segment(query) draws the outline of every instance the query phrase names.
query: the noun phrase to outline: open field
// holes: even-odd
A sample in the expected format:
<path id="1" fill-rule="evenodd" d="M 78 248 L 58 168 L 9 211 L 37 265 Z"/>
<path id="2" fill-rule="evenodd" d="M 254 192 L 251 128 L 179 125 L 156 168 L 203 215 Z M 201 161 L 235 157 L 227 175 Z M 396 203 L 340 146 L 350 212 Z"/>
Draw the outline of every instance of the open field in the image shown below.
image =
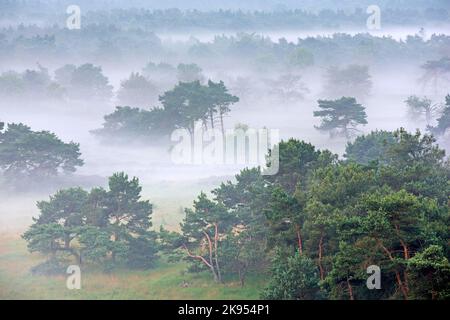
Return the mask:
<path id="1" fill-rule="evenodd" d="M 67 290 L 66 285 L 66 278 L 62 276 L 33 276 L 29 271 L 31 267 L 41 262 L 44 258 L 37 254 L 29 254 L 26 248 L 26 243 L 16 234 L 2 234 L 0 238 L 0 299 L 152 299 L 258 299 L 260 290 L 264 287 L 265 280 L 263 276 L 250 278 L 246 286 L 242 289 L 237 280 L 229 279 L 224 285 L 214 285 L 208 273 L 192 274 L 184 272 L 186 265 L 182 262 L 174 264 L 160 261 L 154 269 L 142 271 L 119 270 L 111 274 L 105 274 L 95 270 L 82 271 L 82 290 Z M 188 283 L 188 287 L 182 287 L 183 280 Z"/>

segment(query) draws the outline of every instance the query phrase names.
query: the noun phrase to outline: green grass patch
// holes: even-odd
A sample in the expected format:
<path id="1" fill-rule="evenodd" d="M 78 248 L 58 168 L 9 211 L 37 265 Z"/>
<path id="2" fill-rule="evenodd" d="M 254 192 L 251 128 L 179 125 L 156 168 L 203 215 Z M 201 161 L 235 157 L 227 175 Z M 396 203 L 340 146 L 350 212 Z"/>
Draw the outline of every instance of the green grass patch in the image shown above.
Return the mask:
<path id="1" fill-rule="evenodd" d="M 188 299 L 258 299 L 260 293 L 266 282 L 266 277 L 262 275 L 249 277 L 246 286 L 241 288 L 237 279 L 229 279 L 223 284 L 215 284 L 208 273 L 193 274 L 185 272 L 186 268 L 185 262 L 171 263 L 166 262 L 162 257 L 153 269 L 141 271 L 137 270 L 121 269 L 109 274 L 103 273 L 96 268 L 82 268 L 82 288 L 78 290 L 70 290 L 66 288 L 66 276 L 38 276 L 30 274 L 30 269 L 44 260 L 45 258 L 37 254 L 30 254 L 27 250 L 25 241 L 16 236 L 12 237 L 1 236 L 0 241 L 0 299 L 156 299 L 173 299 L 177 300 Z M 182 286 L 183 282 L 189 283 L 187 287 Z"/>

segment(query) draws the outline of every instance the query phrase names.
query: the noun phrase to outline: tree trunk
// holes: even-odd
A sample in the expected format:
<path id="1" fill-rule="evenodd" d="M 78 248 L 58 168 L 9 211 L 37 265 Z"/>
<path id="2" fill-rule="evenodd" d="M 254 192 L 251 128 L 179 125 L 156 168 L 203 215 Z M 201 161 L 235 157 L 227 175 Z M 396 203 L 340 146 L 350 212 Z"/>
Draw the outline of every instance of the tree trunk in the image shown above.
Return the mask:
<path id="1" fill-rule="evenodd" d="M 223 118 L 223 113 L 221 112 L 219 113 L 220 117 L 220 122 L 222 135 L 223 141 L 224 146 L 225 144 L 225 132 Z"/>
<path id="2" fill-rule="evenodd" d="M 303 244 L 301 232 L 300 228 L 297 224 L 296 227 L 296 231 L 298 243 L 298 248 L 300 256 L 301 255 L 303 254 Z"/>
<path id="3" fill-rule="evenodd" d="M 322 264 L 323 245 L 323 233 L 322 233 L 320 238 L 319 245 L 318 262 L 320 273 L 320 279 L 323 280 L 324 280 L 324 270 Z"/>
<path id="4" fill-rule="evenodd" d="M 354 300 L 353 289 L 351 284 L 348 278 L 347 279 L 347 285 L 348 289 L 349 297 L 350 300 Z"/>
<path id="5" fill-rule="evenodd" d="M 238 273 L 239 273 L 240 286 L 243 287 L 244 287 L 245 283 L 245 270 L 239 269 Z"/>
<path id="6" fill-rule="evenodd" d="M 194 154 L 195 150 L 194 149 L 195 139 L 194 135 L 195 129 L 195 127 L 191 127 L 193 128 L 188 128 L 188 130 L 190 137 L 190 157 L 191 163 L 194 163 Z"/>
<path id="7" fill-rule="evenodd" d="M 403 254 L 405 261 L 409 259 L 410 257 L 409 250 L 407 245 L 400 236 L 400 232 L 399 227 L 398 225 L 395 225 L 396 232 L 403 250 Z M 406 269 L 405 269 L 403 273 L 404 281 L 404 285 L 407 292 L 409 292 L 408 275 Z"/>
<path id="8" fill-rule="evenodd" d="M 218 259 L 218 238 L 219 236 L 218 231 L 218 227 L 217 223 L 214 224 L 215 230 L 214 243 L 215 261 L 216 265 L 216 269 L 219 281 L 222 282 L 221 273 L 219 264 Z"/>
<path id="9" fill-rule="evenodd" d="M 212 243 L 209 235 L 207 232 L 203 231 L 204 234 L 208 242 L 209 252 L 209 263 L 212 267 L 213 265 L 213 255 L 212 251 L 213 251 L 212 247 Z"/>
<path id="10" fill-rule="evenodd" d="M 401 279 L 401 278 L 400 274 L 398 270 L 395 270 L 395 274 L 397 283 L 403 295 L 404 299 L 404 300 L 408 300 L 408 291 Z M 382 244 L 381 240 L 377 239 L 377 242 L 378 244 L 383 250 L 386 254 L 390 260 L 390 261 L 394 262 L 395 261 L 394 258 L 389 250 Z"/>
<path id="11" fill-rule="evenodd" d="M 210 111 L 210 119 L 211 129 L 214 129 L 214 116 L 213 111 Z"/>
<path id="12" fill-rule="evenodd" d="M 218 279 L 218 277 L 215 270 L 213 265 L 209 263 L 208 262 L 206 259 L 199 255 L 195 255 L 191 253 L 185 244 L 183 244 L 183 246 L 187 252 L 188 256 L 201 261 L 210 269 L 212 274 L 215 282 L 219 282 Z"/>

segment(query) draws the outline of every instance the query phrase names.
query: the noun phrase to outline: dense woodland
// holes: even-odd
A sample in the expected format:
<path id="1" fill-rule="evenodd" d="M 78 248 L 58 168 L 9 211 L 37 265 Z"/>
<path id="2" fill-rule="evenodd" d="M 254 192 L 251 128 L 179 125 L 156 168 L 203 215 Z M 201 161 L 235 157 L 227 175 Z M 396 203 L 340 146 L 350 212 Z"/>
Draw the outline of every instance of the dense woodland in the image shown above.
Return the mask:
<path id="1" fill-rule="evenodd" d="M 201 193 L 190 208 L 185 210 L 185 218 L 180 226 L 180 232 L 169 232 L 162 227 L 156 231 L 151 230 L 152 203 L 142 199 L 140 181 L 121 172 L 110 177 L 107 189 L 99 187 L 88 190 L 73 188 L 60 190 L 47 201 L 37 202 L 40 214 L 24 236 L 31 252 L 38 251 L 48 256 L 48 261 L 33 268 L 35 274 L 57 274 L 63 271 L 64 262 L 74 258 L 79 264 L 100 264 L 106 273 L 124 265 L 134 268 L 150 268 L 161 255 L 175 261 L 182 257 L 191 263 L 190 272 L 209 272 L 214 282 L 220 283 L 236 276 L 244 287 L 247 274 L 266 272 L 271 273 L 271 280 L 261 297 L 269 299 L 411 299 L 447 299 L 449 294 L 448 232 L 450 181 L 450 166 L 444 150 L 440 149 L 432 135 L 407 132 L 402 128 L 394 132 L 376 131 L 348 143 L 343 159 L 327 150 L 319 150 L 307 142 L 291 139 L 279 143 L 280 169 L 275 176 L 263 176 L 258 168 L 249 168 L 240 172 L 233 181 L 224 182 L 209 194 Z M 63 142 L 50 132 L 34 132 L 22 124 L 2 125 L 0 156 L 3 175 L 39 179 L 66 171 L 75 171 L 75 167 L 83 165 L 77 144 Z M 319 101 L 329 113 L 342 112 L 343 104 L 359 122 L 363 108 L 353 97 L 333 101 Z M 366 286 L 366 267 L 375 264 L 382 268 L 383 290 L 369 291 Z M 185 101 L 176 92 L 189 85 L 190 92 L 197 90 L 207 95 L 213 83 L 203 88 L 198 82 L 181 84 L 160 99 L 164 101 Z M 349 122 L 342 123 L 330 117 L 319 129 L 344 129 Z M 439 121 L 439 125 L 445 121 L 450 105 L 450 96 L 446 96 L 446 109 Z M 210 114 L 205 107 L 205 122 Z M 116 112 L 133 111 L 119 108 Z M 439 126 L 431 131 L 439 131 Z"/>
<path id="2" fill-rule="evenodd" d="M 208 287 L 215 288 L 236 282 L 244 289 L 255 276 L 264 277 L 264 288 L 257 293 L 261 299 L 317 300 L 408 299 L 450 300 L 449 224 L 450 214 L 450 160 L 448 155 L 450 127 L 450 36 L 447 32 L 427 34 L 428 28 L 448 25 L 450 6 L 443 1 L 380 1 L 385 27 L 413 26 L 414 32 L 403 38 L 366 33 L 365 1 L 350 1 L 338 9 L 333 1 L 305 1 L 305 8 L 298 9 L 293 1 L 256 3 L 249 1 L 243 10 L 235 10 L 238 1 L 230 1 L 219 9 L 197 10 L 183 1 L 169 0 L 166 5 L 152 6 L 135 0 L 126 5 L 113 1 L 107 11 L 100 1 L 80 2 L 87 8 L 80 31 L 65 28 L 65 1 L 43 2 L 0 0 L 0 199 L 38 199 L 32 220 L 19 233 L 29 252 L 41 260 L 30 269 L 31 275 L 50 277 L 64 275 L 70 263 L 103 275 L 154 270 L 162 263 L 187 265 L 182 274 L 208 275 Z M 176 143 L 170 138 L 175 129 L 186 129 L 193 143 L 195 128 L 200 127 L 203 133 L 217 130 L 223 140 L 227 129 L 246 131 L 253 125 L 240 120 L 243 115 L 265 128 L 271 117 L 281 116 L 286 130 L 294 128 L 267 152 L 267 166 L 274 152 L 279 153 L 279 169 L 275 175 L 264 175 L 262 166 L 247 166 L 227 175 L 217 167 L 202 169 L 220 183 L 189 198 L 189 206 L 179 205 L 182 214 L 173 226 L 153 222 L 159 204 L 146 189 L 149 180 L 156 184 L 165 182 L 164 169 L 182 176 L 185 169 L 164 162 Z M 333 30 L 329 35 L 299 37 L 295 40 L 264 35 L 265 31 L 301 30 Z M 209 40 L 194 32 L 187 39 L 176 40 L 165 38 L 163 32 L 201 30 L 215 33 Z M 381 289 L 369 290 L 367 267 L 376 265 L 381 269 Z M 402 123 L 385 125 L 394 108 Z M 139 168 L 139 156 L 149 155 L 156 161 Z M 409 84 L 398 84 L 398 93 L 390 89 L 404 72 Z M 320 144 L 305 138 L 305 131 L 313 132 Z M 173 194 L 170 202 L 179 203 L 181 195 Z M 337 152 L 333 145 L 343 144 L 345 152 Z M 345 27 L 360 31 L 351 34 L 344 31 Z M 163 178 L 151 176 L 161 170 Z M 177 215 L 168 209 L 163 215 Z"/>
<path id="3" fill-rule="evenodd" d="M 202 192 L 194 202 L 192 209 L 187 209 L 179 232 L 170 232 L 162 228 L 158 232 L 150 231 L 152 204 L 141 199 L 139 180 L 120 172 L 110 177 L 108 189 L 96 188 L 89 191 L 78 188 L 60 190 L 46 201 L 39 201 L 38 206 L 41 213 L 24 236 L 31 252 L 38 251 L 47 255 L 49 260 L 33 269 L 35 273 L 53 274 L 61 272 L 64 259 L 75 259 L 81 264 L 99 263 L 107 273 L 122 265 L 137 268 L 151 268 L 158 256 L 167 256 L 174 262 L 183 257 L 191 263 L 190 272 L 209 272 L 216 285 L 236 276 L 244 287 L 247 274 L 270 271 L 270 282 L 261 297 L 269 299 L 448 299 L 450 270 L 448 246 L 450 167 L 444 151 L 437 146 L 432 136 L 400 130 L 393 132 L 378 131 L 360 137 L 348 145 L 344 160 L 327 150 L 318 150 L 307 142 L 292 139 L 279 143 L 281 170 L 274 176 L 264 177 L 258 168 L 244 169 L 231 181 L 224 182 L 208 195 Z M 382 289 L 371 291 L 366 288 L 366 267 L 374 264 L 380 266 L 382 273 Z"/>

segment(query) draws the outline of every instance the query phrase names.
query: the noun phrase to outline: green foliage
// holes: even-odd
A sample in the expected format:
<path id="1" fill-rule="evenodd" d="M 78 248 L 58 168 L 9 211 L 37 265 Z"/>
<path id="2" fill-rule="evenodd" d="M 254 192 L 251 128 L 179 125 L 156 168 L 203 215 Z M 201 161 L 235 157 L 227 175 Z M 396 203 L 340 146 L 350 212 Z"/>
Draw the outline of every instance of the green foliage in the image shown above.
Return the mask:
<path id="1" fill-rule="evenodd" d="M 127 142 L 130 138 L 143 140 L 144 142 L 151 141 L 157 141 L 163 137 L 167 137 L 175 127 L 174 120 L 167 116 L 165 110 L 158 108 L 154 108 L 150 110 L 146 110 L 137 108 L 125 107 L 118 106 L 114 112 L 105 116 L 105 121 L 102 129 L 93 130 L 92 133 L 109 140 L 113 139 L 118 142 Z"/>
<path id="2" fill-rule="evenodd" d="M 450 264 L 447 257 L 445 255 L 442 247 L 435 245 L 431 245 L 416 255 L 408 261 L 408 270 L 410 274 L 412 293 L 413 298 L 418 299 L 435 299 L 446 300 L 450 298 Z"/>
<path id="3" fill-rule="evenodd" d="M 48 178 L 56 175 L 61 172 L 70 173 L 76 171 L 76 167 L 84 165 L 80 157 L 79 145 L 73 142 L 65 143 L 58 138 L 55 134 L 47 131 L 32 131 L 31 128 L 23 124 L 8 124 L 6 129 L 0 132 L 0 168 L 5 177 L 9 179 L 34 178 Z"/>
<path id="4" fill-rule="evenodd" d="M 386 152 L 389 147 L 395 142 L 395 138 L 392 132 L 380 130 L 372 132 L 366 135 L 361 135 L 356 138 L 354 142 L 348 142 L 346 148 L 345 152 L 345 156 L 349 161 L 353 161 L 362 164 L 368 164 L 372 161 L 386 161 Z"/>
<path id="5" fill-rule="evenodd" d="M 108 138 L 112 137 L 118 141 L 129 141 L 129 137 L 141 139 L 145 141 L 154 141 L 162 138 L 167 140 L 169 136 L 175 129 L 182 128 L 188 130 L 192 137 L 197 122 L 201 121 L 204 126 L 214 129 L 218 117 L 219 118 L 222 131 L 224 135 L 223 116 L 230 111 L 230 105 L 239 101 L 237 97 L 230 94 L 222 81 L 216 83 L 209 80 L 207 85 L 202 85 L 199 80 L 191 82 L 180 82 L 171 90 L 167 91 L 159 97 L 162 107 L 156 107 L 149 110 L 127 107 L 122 107 L 118 106 L 114 112 L 104 117 L 105 121 L 103 128 L 93 131 L 93 133 Z M 135 76 L 141 80 L 135 80 L 141 82 L 146 80 L 141 76 Z M 137 97 L 134 93 L 132 97 Z M 145 92 L 149 91 L 145 88 Z"/>
<path id="6" fill-rule="evenodd" d="M 66 65 L 56 70 L 55 73 L 57 81 L 61 81 L 60 85 L 66 89 L 68 97 L 74 99 L 83 99 L 87 97 L 98 100 L 109 100 L 112 96 L 112 91 L 113 87 L 109 84 L 108 78 L 103 75 L 102 68 L 89 63 L 87 63 L 77 67 L 73 65 Z"/>
<path id="7" fill-rule="evenodd" d="M 279 169 L 277 174 L 268 177 L 269 181 L 279 184 L 285 189 L 292 193 L 293 193 L 298 183 L 305 185 L 310 173 L 318 167 L 333 163 L 338 157 L 327 150 L 322 151 L 318 150 L 312 144 L 290 138 L 288 141 L 283 141 L 278 144 L 279 160 Z"/>
<path id="8" fill-rule="evenodd" d="M 95 188 L 88 192 L 78 188 L 73 188 L 59 191 L 47 201 L 40 201 L 37 205 L 41 214 L 34 220 L 34 224 L 23 234 L 23 238 L 28 241 L 28 249 L 32 252 L 37 251 L 49 256 L 50 260 L 60 259 L 65 255 L 72 255 L 79 264 L 85 262 L 102 264 L 107 271 L 119 265 L 125 264 L 133 268 L 149 268 L 153 266 L 159 247 L 156 234 L 149 230 L 151 223 L 152 206 L 150 202 L 141 200 L 141 188 L 137 178 L 129 179 L 124 172 L 115 174 L 109 178 L 109 191 L 99 188 Z"/>
<path id="9" fill-rule="evenodd" d="M 38 265 L 31 268 L 31 273 L 34 275 L 43 275 L 47 276 L 58 275 L 65 275 L 66 273 L 67 267 L 62 264 L 59 260 L 54 258 L 50 258 L 50 259 Z"/>
<path id="10" fill-rule="evenodd" d="M 318 100 L 320 111 L 314 111 L 314 117 L 321 117 L 322 121 L 320 126 L 316 126 L 317 129 L 323 131 L 328 131 L 331 137 L 337 134 L 341 134 L 349 138 L 352 132 L 358 129 L 355 127 L 361 124 L 363 125 L 367 124 L 365 109 L 362 105 L 357 103 L 355 98 L 347 97 L 343 97 L 336 100 Z"/>
<path id="11" fill-rule="evenodd" d="M 289 57 L 289 65 L 300 68 L 304 68 L 310 66 L 314 64 L 314 55 L 310 52 L 307 50 L 303 48 L 299 48 L 294 51 L 293 51 Z"/>

